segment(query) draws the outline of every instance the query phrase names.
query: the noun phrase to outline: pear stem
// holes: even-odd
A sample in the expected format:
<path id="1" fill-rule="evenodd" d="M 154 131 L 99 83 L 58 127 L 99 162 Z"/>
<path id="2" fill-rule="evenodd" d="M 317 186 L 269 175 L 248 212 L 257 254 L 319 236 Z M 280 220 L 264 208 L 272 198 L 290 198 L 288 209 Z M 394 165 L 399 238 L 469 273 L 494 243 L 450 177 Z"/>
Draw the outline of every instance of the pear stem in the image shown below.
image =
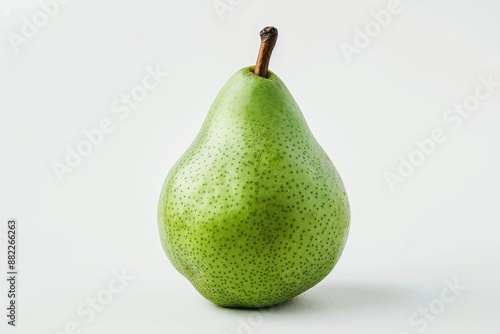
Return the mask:
<path id="1" fill-rule="evenodd" d="M 278 30 L 272 26 L 268 26 L 261 30 L 260 35 L 261 41 L 260 48 L 254 72 L 257 75 L 268 79 L 268 68 L 272 52 L 277 40 L 278 34 Z"/>

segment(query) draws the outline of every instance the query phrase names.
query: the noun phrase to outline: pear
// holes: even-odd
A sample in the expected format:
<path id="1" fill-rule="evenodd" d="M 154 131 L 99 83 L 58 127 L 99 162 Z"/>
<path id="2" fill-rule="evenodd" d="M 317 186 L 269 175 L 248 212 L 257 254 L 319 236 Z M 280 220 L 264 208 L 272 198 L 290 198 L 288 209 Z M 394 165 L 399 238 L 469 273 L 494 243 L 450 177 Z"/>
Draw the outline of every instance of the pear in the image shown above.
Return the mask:
<path id="1" fill-rule="evenodd" d="M 350 221 L 350 211 L 348 201 L 341 178 L 327 155 L 314 138 L 297 104 L 285 85 L 268 67 L 270 56 L 277 38 L 277 30 L 272 26 L 261 31 L 261 44 L 257 65 L 241 69 L 231 77 L 215 99 L 196 139 L 166 177 L 159 201 L 158 224 L 162 245 L 172 264 L 207 299 L 217 305 L 227 307 L 257 308 L 278 304 L 296 296 L 314 286 L 329 274 L 339 259 L 347 239 Z"/>

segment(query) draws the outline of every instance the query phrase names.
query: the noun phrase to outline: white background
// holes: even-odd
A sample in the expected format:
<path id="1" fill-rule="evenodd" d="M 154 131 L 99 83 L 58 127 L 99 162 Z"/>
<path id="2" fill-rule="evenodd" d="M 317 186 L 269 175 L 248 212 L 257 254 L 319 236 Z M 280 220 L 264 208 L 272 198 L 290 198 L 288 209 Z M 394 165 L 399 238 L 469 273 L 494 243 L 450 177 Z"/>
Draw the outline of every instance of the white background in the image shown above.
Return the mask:
<path id="1" fill-rule="evenodd" d="M 218 14 L 211 1 L 72 1 L 59 7 L 59 12 L 15 50 L 8 36 L 22 35 L 23 26 L 42 10 L 39 4 L 25 0 L 3 0 L 0 21 L 0 169 L 1 268 L 5 268 L 5 231 L 8 217 L 19 219 L 19 286 L 18 333 L 65 333 L 65 326 L 76 326 L 74 333 L 424 333 L 499 333 L 500 287 L 499 200 L 500 86 L 456 128 L 442 119 L 449 109 L 473 94 L 481 76 L 500 80 L 500 5 L 499 1 L 402 0 L 400 13 L 348 61 L 340 49 L 343 42 L 352 44 L 357 30 L 375 22 L 371 12 L 388 8 L 388 1 L 305 1 L 221 0 L 233 9 Z M 266 25 L 275 25 L 281 33 L 269 68 L 282 78 L 298 102 L 316 138 L 330 156 L 344 180 L 352 207 L 352 227 L 344 255 L 330 276 L 308 292 L 272 310 L 249 311 L 218 308 L 202 298 L 170 264 L 160 245 L 156 222 L 157 199 L 166 174 L 195 137 L 216 94 L 234 72 L 255 62 L 259 44 L 258 32 Z M 64 164 L 68 147 L 74 149 L 85 139 L 81 131 L 94 129 L 107 117 L 115 126 L 81 163 L 59 181 L 51 166 L 56 162 Z M 401 156 L 407 158 L 418 148 L 414 141 L 429 138 L 435 128 L 442 128 L 446 137 L 414 172 L 392 190 L 383 173 L 397 171 Z M 110 106 L 141 83 L 149 68 L 169 72 L 168 77 L 122 120 Z M 114 271 L 125 271 L 134 278 L 90 321 L 76 310 L 90 298 L 105 296 Z M 453 280 L 466 287 L 451 303 L 444 303 L 440 295 Z M 6 281 L 2 278 L 0 296 L 2 333 L 6 333 Z M 429 321 L 420 314 L 430 307 Z"/>

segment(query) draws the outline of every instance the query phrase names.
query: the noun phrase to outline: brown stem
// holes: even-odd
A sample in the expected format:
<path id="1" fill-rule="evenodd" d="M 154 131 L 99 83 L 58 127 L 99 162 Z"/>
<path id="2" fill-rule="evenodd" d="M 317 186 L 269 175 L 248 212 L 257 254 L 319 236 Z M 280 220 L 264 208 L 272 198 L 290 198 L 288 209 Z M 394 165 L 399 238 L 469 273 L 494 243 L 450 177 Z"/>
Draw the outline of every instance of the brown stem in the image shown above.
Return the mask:
<path id="1" fill-rule="evenodd" d="M 261 41 L 260 48 L 254 72 L 255 74 L 265 78 L 269 77 L 268 76 L 268 68 L 272 52 L 277 40 L 278 34 L 278 30 L 272 26 L 268 26 L 263 29 L 260 33 Z"/>

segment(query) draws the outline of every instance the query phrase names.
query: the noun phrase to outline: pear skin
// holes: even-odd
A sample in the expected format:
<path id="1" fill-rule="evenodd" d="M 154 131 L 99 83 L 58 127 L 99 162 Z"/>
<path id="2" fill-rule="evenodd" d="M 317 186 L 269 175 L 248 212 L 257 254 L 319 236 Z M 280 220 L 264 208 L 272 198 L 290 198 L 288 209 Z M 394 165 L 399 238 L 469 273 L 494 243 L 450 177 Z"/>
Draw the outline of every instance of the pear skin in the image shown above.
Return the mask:
<path id="1" fill-rule="evenodd" d="M 158 210 L 158 225 L 163 247 L 168 257 L 177 270 L 188 279 L 205 298 L 219 306 L 255 308 L 278 304 L 296 296 L 314 286 L 329 274 L 339 259 L 347 239 L 350 221 L 349 203 L 339 174 L 329 158 L 313 136 L 297 104 L 283 82 L 272 71 L 266 71 L 266 77 L 257 75 L 255 67 L 246 67 L 234 74 L 218 94 L 196 139 L 167 176 L 161 193 Z"/>

